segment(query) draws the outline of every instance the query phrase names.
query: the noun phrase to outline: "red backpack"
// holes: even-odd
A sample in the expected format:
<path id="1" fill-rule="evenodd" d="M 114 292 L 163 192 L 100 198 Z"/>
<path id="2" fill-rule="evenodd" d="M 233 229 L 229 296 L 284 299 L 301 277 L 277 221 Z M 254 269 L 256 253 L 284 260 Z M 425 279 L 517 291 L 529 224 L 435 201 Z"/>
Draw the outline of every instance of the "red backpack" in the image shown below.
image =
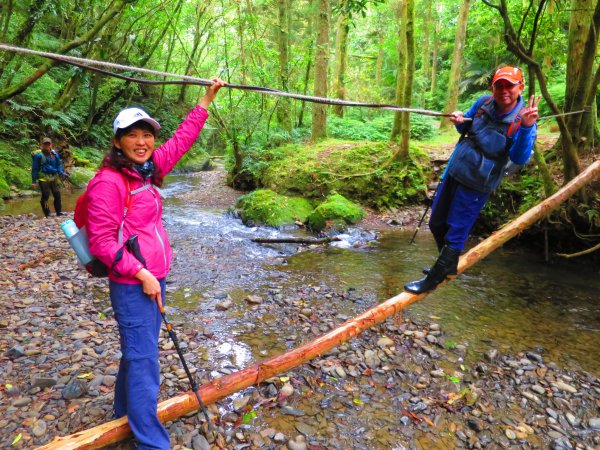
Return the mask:
<path id="1" fill-rule="evenodd" d="M 74 221 L 80 231 L 84 233 L 89 248 L 89 238 L 87 238 L 88 210 L 89 204 L 88 189 L 81 195 L 77 199 L 74 212 Z M 91 262 L 85 265 L 86 270 L 94 277 L 104 277 L 108 276 L 108 267 L 95 257 Z M 120 225 L 118 235 L 119 243 L 122 244 L 123 230 L 124 222 L 128 211 L 131 207 L 133 203 L 133 196 L 131 195 L 129 181 L 126 175 L 125 175 L 120 172 L 126 184 L 127 192 L 127 197 L 123 215 L 123 220 Z"/>

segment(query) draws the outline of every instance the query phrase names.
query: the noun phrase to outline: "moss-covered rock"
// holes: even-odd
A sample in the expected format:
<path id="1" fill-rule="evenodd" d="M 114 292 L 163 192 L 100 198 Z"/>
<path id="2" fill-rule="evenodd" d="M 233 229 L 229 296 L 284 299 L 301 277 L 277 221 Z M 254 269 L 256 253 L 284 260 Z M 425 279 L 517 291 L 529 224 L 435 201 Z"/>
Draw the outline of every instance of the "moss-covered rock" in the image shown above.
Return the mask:
<path id="1" fill-rule="evenodd" d="M 309 198 L 322 198 L 332 193 L 337 193 L 365 205 L 381 209 L 420 201 L 424 198 L 426 190 L 428 165 L 428 156 L 419 148 L 411 147 L 408 162 L 392 159 L 395 148 L 393 144 L 381 142 L 345 142 L 333 140 L 327 140 L 314 144 L 294 144 L 274 149 L 268 154 L 261 155 L 264 160 L 259 182 L 264 187 L 286 195 L 299 195 Z"/>
<path id="2" fill-rule="evenodd" d="M 0 199 L 4 198 L 8 198 L 10 195 L 10 187 L 4 178 L 0 178 Z"/>
<path id="3" fill-rule="evenodd" d="M 211 170 L 213 167 L 210 156 L 205 150 L 194 148 L 183 156 L 176 166 L 175 171 L 182 173 L 187 173 Z"/>
<path id="4" fill-rule="evenodd" d="M 8 186 L 13 185 L 20 189 L 28 188 L 31 184 L 31 175 L 30 171 L 20 167 L 13 165 L 9 163 L 0 162 L 0 177 Z"/>
<path id="5" fill-rule="evenodd" d="M 365 215 L 365 211 L 359 206 L 353 203 L 340 194 L 332 194 L 326 198 L 326 200 L 315 208 L 313 212 L 308 216 L 307 223 L 309 227 L 314 231 L 321 231 L 327 228 L 331 228 L 339 230 L 344 229 L 350 224 L 354 224 L 361 220 Z"/>
<path id="6" fill-rule="evenodd" d="M 89 181 L 93 178 L 97 170 L 91 168 L 85 167 L 73 167 L 70 174 L 69 181 L 77 187 L 82 188 L 86 186 Z"/>
<path id="7" fill-rule="evenodd" d="M 280 227 L 288 225 L 293 225 L 296 221 L 305 222 L 313 209 L 311 204 L 307 199 L 296 197 L 291 197 L 280 195 L 270 190 L 260 189 L 243 196 L 238 201 L 237 205 L 240 209 L 240 215 L 244 223 L 248 225 L 262 224 L 275 227 Z"/>

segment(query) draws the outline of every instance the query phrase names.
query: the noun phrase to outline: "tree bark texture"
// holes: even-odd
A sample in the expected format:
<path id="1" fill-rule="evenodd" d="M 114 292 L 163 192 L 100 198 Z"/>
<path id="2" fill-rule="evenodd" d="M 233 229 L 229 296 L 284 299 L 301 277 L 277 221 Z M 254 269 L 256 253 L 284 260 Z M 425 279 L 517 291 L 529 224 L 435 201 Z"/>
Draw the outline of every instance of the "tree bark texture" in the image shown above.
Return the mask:
<path id="1" fill-rule="evenodd" d="M 318 32 L 316 44 L 316 55 L 314 79 L 314 95 L 320 97 L 327 97 L 327 85 L 329 58 L 329 23 L 330 5 L 329 0 L 318 0 L 317 19 L 317 26 Z M 327 106 L 322 104 L 313 104 L 312 139 L 317 140 L 326 137 Z"/>
<path id="2" fill-rule="evenodd" d="M 449 113 L 453 112 L 456 108 L 459 92 L 460 72 L 463 65 L 463 50 L 466 38 L 470 0 L 463 0 L 460 8 L 456 33 L 455 37 L 453 57 L 448 82 L 448 93 L 444 112 Z M 452 124 L 448 119 L 442 119 L 440 127 L 443 129 L 449 129 Z"/>
<path id="3" fill-rule="evenodd" d="M 289 66 L 289 14 L 289 0 L 277 0 L 278 10 L 277 38 L 279 54 L 279 76 L 281 89 L 288 92 Z M 282 97 L 278 99 L 277 116 L 278 122 L 284 130 L 291 132 L 292 128 L 291 115 L 291 102 L 289 98 Z"/>
<path id="4" fill-rule="evenodd" d="M 398 21 L 399 25 L 398 30 L 398 61 L 396 85 L 396 91 L 395 102 L 399 105 L 404 105 L 404 99 L 405 91 L 404 86 L 407 76 L 406 69 L 407 71 L 407 50 L 406 29 L 407 13 L 406 4 L 407 0 L 402 0 L 398 6 Z M 390 139 L 393 141 L 397 140 L 401 133 L 401 128 L 402 116 L 400 112 L 395 112 Z M 395 158 L 397 152 L 395 152 L 393 157 Z"/>
<path id="5" fill-rule="evenodd" d="M 353 338 L 374 325 L 383 321 L 413 303 L 426 297 L 428 293 L 416 295 L 407 292 L 403 292 L 353 318 L 326 334 L 286 353 L 261 361 L 237 372 L 223 376 L 199 387 L 199 394 L 205 404 L 213 403 L 233 393 L 250 386 L 256 385 L 273 376 L 291 369 L 324 354 L 341 343 Z M 600 160 L 597 160 L 578 176 L 552 196 L 532 208 L 473 248 L 460 258 L 458 269 L 459 274 L 479 261 L 554 209 L 600 175 Z M 38 450 L 55 450 L 96 449 L 119 441 L 129 436 L 130 430 L 126 417 L 124 417 L 66 437 L 58 437 Z M 172 421 L 199 408 L 193 392 L 188 392 L 162 402 L 158 406 L 158 415 L 162 422 Z"/>
<path id="6" fill-rule="evenodd" d="M 345 80 L 347 63 L 348 37 L 350 21 L 348 5 L 348 0 L 343 0 L 342 3 L 338 20 L 336 38 L 336 62 L 333 80 L 333 90 L 335 98 L 343 100 L 346 98 Z M 343 107 L 340 105 L 334 105 L 333 110 L 338 117 L 343 117 Z"/>

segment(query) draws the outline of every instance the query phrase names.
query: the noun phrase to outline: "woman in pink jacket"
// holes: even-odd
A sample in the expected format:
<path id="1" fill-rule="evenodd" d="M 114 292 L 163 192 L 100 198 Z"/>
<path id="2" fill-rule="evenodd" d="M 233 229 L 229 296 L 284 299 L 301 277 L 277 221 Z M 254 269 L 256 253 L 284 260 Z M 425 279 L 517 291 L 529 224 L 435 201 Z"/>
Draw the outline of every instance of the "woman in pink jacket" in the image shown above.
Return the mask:
<path id="1" fill-rule="evenodd" d="M 170 139 L 155 149 L 155 140 L 161 125 L 140 108 L 127 108 L 120 112 L 113 123 L 114 135 L 111 150 L 102 163 L 101 169 L 88 186 L 88 231 L 91 253 L 109 268 L 109 285 L 111 301 L 119 329 L 122 356 L 116 381 L 114 399 L 114 414 L 117 418 L 127 415 L 139 449 L 153 449 L 168 450 L 170 446 L 169 434 L 157 418 L 157 407 L 160 372 L 158 356 L 158 340 L 161 324 L 161 315 L 156 301 L 163 301 L 165 294 L 165 280 L 172 258 L 172 253 L 162 221 L 162 205 L 159 193 L 153 186 L 161 184 L 164 177 L 190 148 L 198 136 L 208 116 L 207 108 L 225 83 L 216 77 L 197 107 L 191 111 Z"/>

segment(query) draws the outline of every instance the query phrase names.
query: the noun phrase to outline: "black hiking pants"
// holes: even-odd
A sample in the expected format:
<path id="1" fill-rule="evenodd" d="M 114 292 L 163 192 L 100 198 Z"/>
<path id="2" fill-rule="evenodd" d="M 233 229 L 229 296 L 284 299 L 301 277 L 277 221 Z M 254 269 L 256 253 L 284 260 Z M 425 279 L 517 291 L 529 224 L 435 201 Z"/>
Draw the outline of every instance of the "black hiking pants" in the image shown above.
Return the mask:
<path id="1" fill-rule="evenodd" d="M 50 209 L 48 203 L 51 194 L 52 194 L 55 211 L 59 216 L 62 210 L 62 205 L 60 187 L 59 181 L 57 179 L 50 181 L 38 181 L 39 186 L 41 191 L 41 206 L 45 216 L 48 217 L 50 214 Z"/>

